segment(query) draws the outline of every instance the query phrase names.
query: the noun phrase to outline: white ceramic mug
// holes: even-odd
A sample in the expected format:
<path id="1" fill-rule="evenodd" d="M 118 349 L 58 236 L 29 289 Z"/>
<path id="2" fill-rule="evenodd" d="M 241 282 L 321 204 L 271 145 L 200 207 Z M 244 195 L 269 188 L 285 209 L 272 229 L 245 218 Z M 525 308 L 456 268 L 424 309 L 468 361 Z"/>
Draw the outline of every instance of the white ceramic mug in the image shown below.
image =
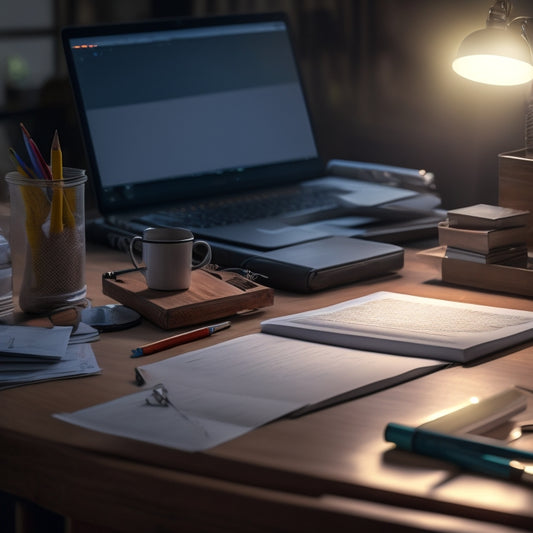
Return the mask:
<path id="1" fill-rule="evenodd" d="M 142 241 L 142 257 L 146 270 L 146 279 L 149 289 L 166 290 L 183 290 L 189 288 L 191 280 L 191 271 L 207 264 L 211 259 L 211 248 L 207 242 L 199 240 L 195 241 L 193 235 L 189 230 L 181 228 L 146 228 L 141 235 L 135 236 L 130 240 L 129 251 L 132 262 L 136 268 L 143 268 L 135 256 L 135 241 Z M 193 263 L 193 253 L 196 254 L 203 250 L 202 260 Z"/>

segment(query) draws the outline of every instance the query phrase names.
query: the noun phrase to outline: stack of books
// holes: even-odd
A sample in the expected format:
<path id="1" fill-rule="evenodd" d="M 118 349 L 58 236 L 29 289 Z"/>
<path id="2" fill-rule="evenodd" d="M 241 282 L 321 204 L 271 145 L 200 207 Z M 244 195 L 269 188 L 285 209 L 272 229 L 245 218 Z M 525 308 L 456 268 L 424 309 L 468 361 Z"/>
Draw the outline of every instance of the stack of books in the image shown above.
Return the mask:
<path id="1" fill-rule="evenodd" d="M 448 217 L 446 221 L 440 223 L 438 227 L 439 242 L 441 246 L 446 246 L 446 258 L 486 264 L 496 264 L 523 268 L 527 267 L 528 260 L 527 237 L 527 223 L 529 211 L 521 210 L 484 204 L 478 204 L 472 206 L 448 211 Z"/>
<path id="2" fill-rule="evenodd" d="M 533 297 L 533 268 L 528 260 L 527 235 L 531 235 L 531 229 L 528 225 L 529 211 L 482 204 L 449 211 L 447 220 L 439 225 L 438 229 L 440 246 L 419 252 L 421 258 L 433 265 L 438 265 L 443 282 L 486 290 L 515 294 L 525 297 Z"/>

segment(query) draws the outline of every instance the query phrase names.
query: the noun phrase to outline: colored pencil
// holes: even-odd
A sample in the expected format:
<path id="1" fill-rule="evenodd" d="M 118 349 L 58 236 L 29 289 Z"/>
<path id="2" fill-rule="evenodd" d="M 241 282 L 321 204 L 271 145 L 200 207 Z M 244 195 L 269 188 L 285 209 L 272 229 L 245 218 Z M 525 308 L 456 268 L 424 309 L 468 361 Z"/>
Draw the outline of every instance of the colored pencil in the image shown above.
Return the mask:
<path id="1" fill-rule="evenodd" d="M 140 357 L 148 355 L 189 342 L 209 336 L 223 329 L 230 327 L 230 322 L 226 321 L 221 323 L 196 329 L 188 332 L 182 333 L 133 349 L 131 357 L 134 358 Z"/>
<path id="2" fill-rule="evenodd" d="M 50 223 L 50 229 L 51 233 L 61 233 L 63 230 L 63 190 L 58 186 L 54 186 L 53 190 Z M 62 154 L 57 130 L 56 130 L 53 138 L 50 157 L 53 181 L 57 181 L 62 180 L 63 175 L 62 164 Z"/>
<path id="3" fill-rule="evenodd" d="M 23 135 L 25 145 L 35 173 L 39 179 L 53 179 L 50 170 L 39 149 L 28 131 L 21 122 L 20 125 Z"/>

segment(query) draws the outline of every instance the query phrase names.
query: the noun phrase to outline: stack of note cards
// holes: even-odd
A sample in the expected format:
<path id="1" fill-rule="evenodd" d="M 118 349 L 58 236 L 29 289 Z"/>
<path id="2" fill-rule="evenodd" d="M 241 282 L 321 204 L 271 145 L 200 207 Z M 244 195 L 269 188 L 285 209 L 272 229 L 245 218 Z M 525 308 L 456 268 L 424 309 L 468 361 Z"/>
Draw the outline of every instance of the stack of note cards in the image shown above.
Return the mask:
<path id="1" fill-rule="evenodd" d="M 0 325 L 0 389 L 36 382 L 100 373 L 91 345 L 86 342 L 98 337 L 94 329 L 81 323 L 74 334 L 71 327 L 58 326 L 51 328 L 24 326 Z"/>
<path id="2" fill-rule="evenodd" d="M 4 235 L 0 234 L 0 320 L 5 319 L 12 316 L 14 309 L 12 286 L 12 277 L 11 256 L 9 243 Z"/>
<path id="3" fill-rule="evenodd" d="M 478 204 L 473 206 L 448 211 L 448 220 L 440 223 L 438 227 L 439 237 L 439 243 L 447 247 L 446 254 L 448 258 L 487 264 L 499 264 L 525 268 L 527 264 L 527 229 L 526 224 L 530 212 L 521 210 L 483 204 Z"/>

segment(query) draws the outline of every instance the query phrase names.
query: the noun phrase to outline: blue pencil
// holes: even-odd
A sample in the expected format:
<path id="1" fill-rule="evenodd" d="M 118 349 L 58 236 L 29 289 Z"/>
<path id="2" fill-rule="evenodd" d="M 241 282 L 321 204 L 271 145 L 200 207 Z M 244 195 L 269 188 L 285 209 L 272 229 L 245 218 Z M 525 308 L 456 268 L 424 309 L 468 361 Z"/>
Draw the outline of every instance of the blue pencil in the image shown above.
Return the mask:
<path id="1" fill-rule="evenodd" d="M 26 177 L 33 178 L 35 179 L 36 177 L 34 172 L 16 152 L 11 146 L 9 149 L 9 154 L 17 170 L 20 173 Z"/>

